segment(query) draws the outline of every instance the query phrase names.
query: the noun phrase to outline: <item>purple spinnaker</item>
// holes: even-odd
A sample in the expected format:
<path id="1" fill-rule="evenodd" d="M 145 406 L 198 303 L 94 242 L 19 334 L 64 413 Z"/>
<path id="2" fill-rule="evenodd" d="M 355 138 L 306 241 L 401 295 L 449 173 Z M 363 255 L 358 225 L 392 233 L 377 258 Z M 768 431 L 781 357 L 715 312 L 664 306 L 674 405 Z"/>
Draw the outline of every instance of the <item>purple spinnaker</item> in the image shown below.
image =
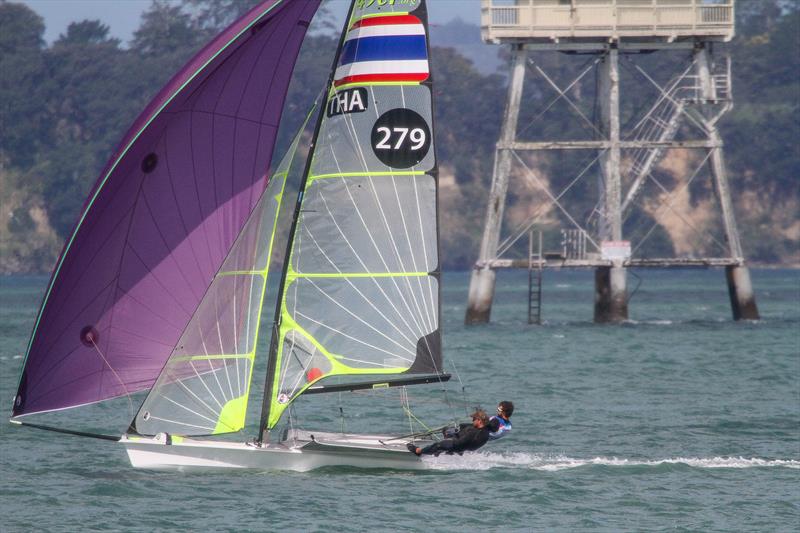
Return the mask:
<path id="1" fill-rule="evenodd" d="M 99 177 L 60 256 L 33 331 L 12 416 L 62 409 L 109 399 L 151 387 L 263 191 L 287 91 L 302 41 L 320 0 L 266 0 L 235 22 L 191 59 L 156 96 L 130 128 Z"/>

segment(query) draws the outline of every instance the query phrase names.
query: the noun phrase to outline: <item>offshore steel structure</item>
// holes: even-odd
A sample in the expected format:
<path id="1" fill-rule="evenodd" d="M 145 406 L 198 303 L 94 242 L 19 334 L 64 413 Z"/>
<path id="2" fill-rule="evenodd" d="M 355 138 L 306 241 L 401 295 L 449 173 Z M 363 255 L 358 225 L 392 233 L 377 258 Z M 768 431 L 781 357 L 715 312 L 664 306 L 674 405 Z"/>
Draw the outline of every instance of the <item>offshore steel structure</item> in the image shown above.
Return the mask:
<path id="1" fill-rule="evenodd" d="M 628 318 L 627 268 L 725 267 L 734 319 L 759 319 L 758 312 L 736 225 L 717 121 L 732 107 L 730 57 L 715 61 L 713 44 L 731 41 L 734 34 L 734 0 L 482 0 L 482 39 L 488 43 L 510 45 L 511 67 L 505 112 L 496 149 L 493 175 L 479 257 L 472 271 L 465 323 L 489 322 L 497 269 L 525 268 L 540 275 L 530 275 L 529 322 L 538 322 L 541 297 L 541 271 L 545 268 L 581 267 L 595 269 L 595 322 L 618 322 Z M 652 174 L 655 167 L 669 149 L 701 150 L 700 165 L 681 187 L 687 188 L 703 166 L 709 169 L 725 239 L 715 239 L 719 256 L 651 258 L 637 257 L 638 244 L 626 240 L 622 226 L 648 181 L 657 185 L 663 206 L 671 210 L 672 192 Z M 595 151 L 598 170 L 596 206 L 587 221 L 578 220 L 562 204 L 566 190 L 552 191 L 527 164 L 524 154 L 555 150 L 582 151 Z M 590 140 L 549 140 L 530 142 L 517 138 L 525 75 L 528 70 L 542 78 L 558 99 L 566 102 L 595 133 Z M 527 173 L 526 179 L 545 193 L 551 205 L 563 212 L 571 227 L 562 232 L 562 250 L 557 253 L 543 253 L 540 235 L 538 253 L 533 247 L 533 230 L 540 224 L 541 211 L 500 238 L 509 181 L 514 166 Z M 656 100 L 629 131 L 620 131 L 620 64 L 621 60 L 657 91 Z M 569 84 L 557 84 L 533 57 L 554 52 L 591 57 L 594 61 Z M 659 82 L 631 59 L 638 54 L 678 52 L 689 61 L 668 83 Z M 572 100 L 569 91 L 592 69 L 597 79 L 594 105 L 599 120 L 590 120 Z M 515 243 L 530 235 L 528 258 L 503 257 Z M 572 181 L 570 187 L 586 173 L 592 162 Z M 691 137 L 677 135 L 682 128 Z"/>

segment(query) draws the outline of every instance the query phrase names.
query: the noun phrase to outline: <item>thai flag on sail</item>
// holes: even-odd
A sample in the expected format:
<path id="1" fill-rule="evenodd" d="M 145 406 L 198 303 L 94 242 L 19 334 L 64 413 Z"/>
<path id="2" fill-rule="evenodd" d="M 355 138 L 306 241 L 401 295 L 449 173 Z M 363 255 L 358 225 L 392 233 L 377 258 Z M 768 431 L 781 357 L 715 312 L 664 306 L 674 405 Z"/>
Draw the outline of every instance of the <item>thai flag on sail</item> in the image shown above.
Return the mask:
<path id="1" fill-rule="evenodd" d="M 341 53 L 340 64 L 335 73 L 334 86 L 352 83 L 385 82 L 421 82 L 429 77 L 429 68 L 425 30 L 421 20 L 414 15 L 385 15 L 363 18 L 354 23 L 348 32 Z"/>

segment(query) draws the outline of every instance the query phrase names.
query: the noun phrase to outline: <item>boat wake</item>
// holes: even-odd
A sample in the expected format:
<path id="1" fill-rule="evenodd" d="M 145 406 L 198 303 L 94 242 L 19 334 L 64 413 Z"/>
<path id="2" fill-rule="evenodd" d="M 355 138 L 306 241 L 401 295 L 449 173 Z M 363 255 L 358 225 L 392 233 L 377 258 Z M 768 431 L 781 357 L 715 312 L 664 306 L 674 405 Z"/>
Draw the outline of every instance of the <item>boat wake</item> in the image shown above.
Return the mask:
<path id="1" fill-rule="evenodd" d="M 518 452 L 505 454 L 489 453 L 466 454 L 462 456 L 449 456 L 441 455 L 437 458 L 424 458 L 431 470 L 487 470 L 497 468 L 520 468 L 547 471 L 555 471 L 592 466 L 621 467 L 656 467 L 666 465 L 684 465 L 695 468 L 725 468 L 732 469 L 778 467 L 800 469 L 800 460 L 767 459 L 738 457 L 688 458 L 681 457 L 650 460 L 638 460 L 613 457 L 597 457 L 585 459 L 574 458 L 562 455 L 546 455 Z"/>

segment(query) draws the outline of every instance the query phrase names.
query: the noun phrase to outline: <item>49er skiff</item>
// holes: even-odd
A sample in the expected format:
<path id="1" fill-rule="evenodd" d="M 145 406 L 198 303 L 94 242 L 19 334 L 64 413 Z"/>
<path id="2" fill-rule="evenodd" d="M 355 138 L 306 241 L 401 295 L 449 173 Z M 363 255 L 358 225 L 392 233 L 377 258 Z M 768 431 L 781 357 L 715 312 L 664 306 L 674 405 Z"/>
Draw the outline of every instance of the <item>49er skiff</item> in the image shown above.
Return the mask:
<path id="1" fill-rule="evenodd" d="M 275 429 L 288 407 L 301 395 L 448 381 L 441 354 L 436 152 L 434 142 L 426 8 L 423 0 L 377 2 L 355 0 L 350 7 L 302 173 L 290 229 L 272 329 L 260 326 L 277 223 L 300 134 L 260 195 L 288 85 L 305 31 L 318 7 L 318 0 L 269 0 L 257 6 L 222 33 L 179 72 L 139 117 L 102 173 L 56 266 L 34 328 L 13 409 L 12 423 L 28 424 L 29 415 L 79 406 L 150 390 L 121 441 L 136 468 L 228 467 L 306 470 L 327 465 L 416 468 L 424 464 L 405 448 L 409 438 Z M 250 442 L 215 441 L 214 436 L 243 430 L 257 359 L 267 357 L 259 432 Z"/>

